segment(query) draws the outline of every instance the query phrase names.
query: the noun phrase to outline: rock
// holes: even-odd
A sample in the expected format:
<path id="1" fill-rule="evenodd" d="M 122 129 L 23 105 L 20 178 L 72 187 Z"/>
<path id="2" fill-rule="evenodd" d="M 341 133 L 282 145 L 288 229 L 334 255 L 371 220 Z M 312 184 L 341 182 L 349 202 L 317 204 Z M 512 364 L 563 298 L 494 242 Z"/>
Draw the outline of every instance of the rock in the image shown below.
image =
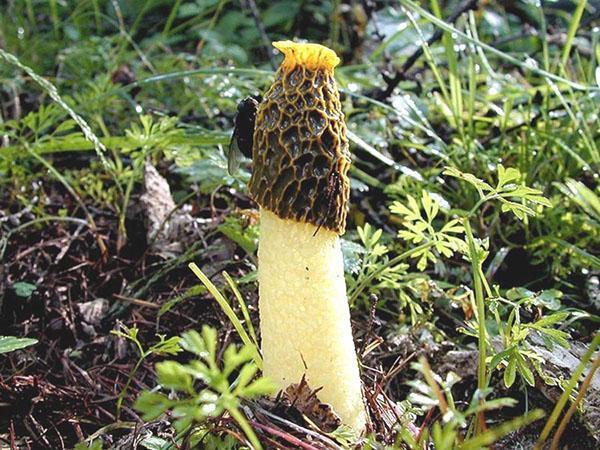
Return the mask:
<path id="1" fill-rule="evenodd" d="M 595 309 L 600 310 L 600 274 L 594 273 L 587 279 L 586 284 L 586 289 L 588 297 L 590 303 Z"/>
<path id="2" fill-rule="evenodd" d="M 441 363 L 436 372 L 444 378 L 448 372 L 454 372 L 462 378 L 473 377 L 477 377 L 478 361 L 478 350 L 450 350 L 442 356 Z"/>
<path id="3" fill-rule="evenodd" d="M 551 350 L 547 348 L 542 338 L 536 333 L 532 333 L 529 338 L 530 349 L 545 360 L 541 367 L 551 378 L 568 380 L 579 364 L 583 355 L 588 349 L 587 345 L 574 341 L 570 341 L 570 348 L 566 348 L 555 345 Z M 600 374 L 598 370 L 593 377 L 583 401 L 583 407 L 579 415 L 582 422 L 596 440 L 600 449 L 600 433 L 596 432 L 600 429 Z M 552 402 L 556 402 L 562 392 L 559 388 L 542 383 L 538 383 L 543 394 Z M 583 374 L 582 379 L 587 375 L 588 369 Z"/>

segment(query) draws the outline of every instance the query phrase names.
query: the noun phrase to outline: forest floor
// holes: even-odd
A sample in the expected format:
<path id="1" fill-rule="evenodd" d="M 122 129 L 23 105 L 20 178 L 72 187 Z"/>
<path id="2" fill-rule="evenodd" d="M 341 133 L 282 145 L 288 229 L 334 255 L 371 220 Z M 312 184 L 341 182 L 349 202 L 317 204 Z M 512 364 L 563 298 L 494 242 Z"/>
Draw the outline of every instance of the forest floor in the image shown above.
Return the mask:
<path id="1" fill-rule="evenodd" d="M 238 410 L 263 448 L 339 449 L 344 448 L 456 448 L 543 448 L 597 449 L 600 445 L 599 333 L 600 312 L 600 133 L 597 123 L 600 106 L 600 4 L 596 2 L 559 2 L 541 7 L 530 2 L 433 1 L 427 10 L 412 2 L 242 2 L 243 6 L 227 1 L 128 2 L 88 1 L 69 9 L 68 2 L 39 1 L 9 2 L 0 17 L 0 449 L 43 448 L 249 448 L 255 441 L 232 412 Z M 216 287 L 242 320 L 246 309 L 254 329 L 259 330 L 256 281 L 257 207 L 246 190 L 252 163 L 246 159 L 235 175 L 227 172 L 227 156 L 238 100 L 267 89 L 279 58 L 266 43 L 284 38 L 302 38 L 334 47 L 344 61 L 337 73 L 353 156 L 348 230 L 342 239 L 353 330 L 371 423 L 368 436 L 357 437 L 303 389 L 274 398 L 240 394 L 229 407 L 211 382 L 195 385 L 196 408 L 184 409 L 185 395 L 170 393 L 173 405 L 150 403 L 161 390 L 157 362 L 191 362 L 179 336 L 197 329 L 208 346 L 211 328 L 218 332 L 214 357 L 226 372 L 225 349 L 242 344 L 238 328 L 211 291 Z M 187 265 L 195 263 L 210 282 L 202 282 Z M 434 246 L 410 255 L 410 251 L 426 241 Z M 211 402 L 212 412 L 200 412 L 201 402 Z"/>

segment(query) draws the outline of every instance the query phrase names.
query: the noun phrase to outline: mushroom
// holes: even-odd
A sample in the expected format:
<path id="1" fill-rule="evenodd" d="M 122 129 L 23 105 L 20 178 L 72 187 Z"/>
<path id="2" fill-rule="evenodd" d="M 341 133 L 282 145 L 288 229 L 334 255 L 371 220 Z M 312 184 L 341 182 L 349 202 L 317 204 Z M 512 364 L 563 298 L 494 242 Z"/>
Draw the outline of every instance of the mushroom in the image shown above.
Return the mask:
<path id="1" fill-rule="evenodd" d="M 340 61 L 335 52 L 321 45 L 283 41 L 272 44 L 284 54 L 284 59 L 276 73 L 274 81 L 258 108 L 253 139 L 253 171 L 249 186 L 250 194 L 260 206 L 260 231 L 258 257 L 259 304 L 264 373 L 282 389 L 300 382 L 304 375 L 311 389 L 316 390 L 320 401 L 329 404 L 344 423 L 360 433 L 365 429 L 366 417 L 359 370 L 352 334 L 339 235 L 344 233 L 349 196 L 349 182 L 347 175 L 350 162 L 345 123 L 333 70 Z"/>

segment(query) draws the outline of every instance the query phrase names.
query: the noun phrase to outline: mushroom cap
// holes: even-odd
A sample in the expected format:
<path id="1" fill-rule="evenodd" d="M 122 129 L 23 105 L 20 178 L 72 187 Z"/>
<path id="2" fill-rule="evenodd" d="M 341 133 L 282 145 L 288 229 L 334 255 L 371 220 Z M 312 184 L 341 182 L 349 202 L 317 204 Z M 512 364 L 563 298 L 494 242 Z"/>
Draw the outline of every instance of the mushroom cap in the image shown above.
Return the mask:
<path id="1" fill-rule="evenodd" d="M 333 50 L 319 44 L 309 43 L 298 43 L 289 40 L 283 41 L 273 42 L 273 46 L 279 50 L 284 54 L 284 60 L 281 65 L 281 68 L 286 71 L 291 71 L 294 67 L 299 65 L 305 67 L 310 70 L 315 70 L 320 68 L 328 70 L 332 70 L 340 63 L 340 59 Z"/>
<path id="2" fill-rule="evenodd" d="M 299 44 L 286 41 L 273 44 L 284 52 L 285 58 L 276 74 L 275 79 L 258 108 L 253 139 L 253 170 L 249 186 L 250 194 L 259 205 L 283 218 L 309 223 L 340 234 L 344 233 L 349 197 L 349 181 L 346 173 L 351 165 L 343 113 L 332 68 L 340 61 L 332 50 L 317 44 Z"/>

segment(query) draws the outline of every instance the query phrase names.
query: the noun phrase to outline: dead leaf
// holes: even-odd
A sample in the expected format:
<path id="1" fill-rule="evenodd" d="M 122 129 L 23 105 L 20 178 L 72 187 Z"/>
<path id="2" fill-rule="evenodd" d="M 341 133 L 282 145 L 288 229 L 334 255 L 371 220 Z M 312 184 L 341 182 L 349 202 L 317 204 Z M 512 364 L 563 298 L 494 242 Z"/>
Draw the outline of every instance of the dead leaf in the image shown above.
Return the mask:
<path id="1" fill-rule="evenodd" d="M 341 421 L 330 405 L 320 401 L 317 396 L 319 389 L 312 390 L 308 384 L 304 375 L 299 384 L 298 382 L 287 387 L 283 393 L 284 399 L 289 402 L 289 406 L 294 408 L 313 422 L 320 429 L 326 432 L 332 432 L 341 425 Z"/>
<path id="2" fill-rule="evenodd" d="M 160 175 L 156 169 L 150 162 L 146 162 L 144 172 L 144 194 L 139 198 L 146 218 L 146 237 L 152 251 L 166 258 L 174 257 L 179 254 L 200 235 L 201 219 L 196 219 L 191 216 L 185 206 L 178 208 L 173 199 L 169 185 L 166 179 Z"/>
<path id="3" fill-rule="evenodd" d="M 109 303 L 107 299 L 101 298 L 96 298 L 95 300 L 78 304 L 77 306 L 82 317 L 84 321 L 91 325 L 98 325 L 108 310 L 109 308 Z"/>

